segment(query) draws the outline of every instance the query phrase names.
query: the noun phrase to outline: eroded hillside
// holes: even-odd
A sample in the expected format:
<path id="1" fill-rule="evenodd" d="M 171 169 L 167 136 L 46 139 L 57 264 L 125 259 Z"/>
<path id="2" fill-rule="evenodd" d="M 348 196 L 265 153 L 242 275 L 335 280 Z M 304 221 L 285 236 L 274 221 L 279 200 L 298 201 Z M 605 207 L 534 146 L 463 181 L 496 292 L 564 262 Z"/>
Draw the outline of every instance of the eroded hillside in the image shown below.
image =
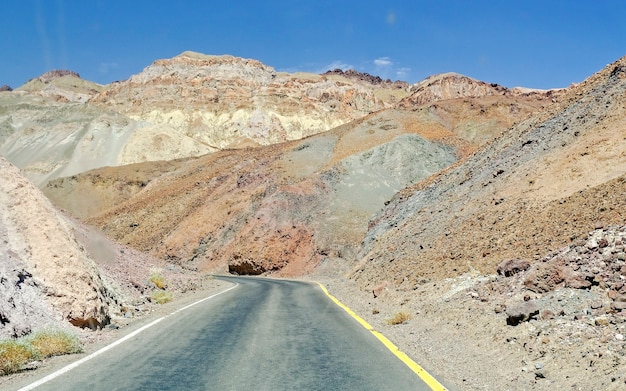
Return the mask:
<path id="1" fill-rule="evenodd" d="M 128 80 L 104 86 L 81 79 L 77 73 L 69 71 L 50 71 L 12 91 L 0 91 L 0 153 L 17 166 L 40 187 L 50 180 L 62 176 L 69 176 L 99 167 L 200 156 L 221 149 L 265 145 L 296 139 L 321 132 L 391 106 L 407 95 L 408 89 L 405 84 L 377 84 L 368 79 L 352 78 L 342 75 L 290 74 L 277 72 L 272 68 L 257 61 L 229 56 L 208 56 L 188 51 L 171 59 L 159 60 Z"/>
<path id="2" fill-rule="evenodd" d="M 361 253 L 362 263 L 354 275 L 358 280 L 374 284 L 382 278 L 414 285 L 419 281 L 459 275 L 475 269 L 492 274 L 498 263 L 507 258 L 523 258 L 533 260 L 551 250 L 570 243 L 598 225 L 622 224 L 624 220 L 623 174 L 626 170 L 626 111 L 625 100 L 626 82 L 625 63 L 623 58 L 570 90 L 548 109 L 521 123 L 466 159 L 461 165 L 431 180 L 398 193 L 390 203 L 372 222 Z"/>
<path id="3" fill-rule="evenodd" d="M 296 141 L 264 147 L 223 151 L 196 159 L 169 164 L 162 176 L 151 164 L 99 170 L 51 182 L 44 191 L 58 205 L 100 227 L 113 238 L 159 257 L 209 270 L 231 271 L 242 274 L 275 273 L 286 275 L 299 275 L 311 272 L 320 262 L 336 264 L 344 271 L 354 264 L 360 243 L 367 230 L 367 220 L 397 192 L 450 166 L 488 140 L 503 132 L 510 125 L 551 102 L 549 97 L 511 96 L 484 96 L 442 101 L 435 104 L 399 110 L 384 110 L 327 132 Z M 101 201 L 84 203 L 84 199 Z M 139 183 L 135 178 L 145 178 Z"/>

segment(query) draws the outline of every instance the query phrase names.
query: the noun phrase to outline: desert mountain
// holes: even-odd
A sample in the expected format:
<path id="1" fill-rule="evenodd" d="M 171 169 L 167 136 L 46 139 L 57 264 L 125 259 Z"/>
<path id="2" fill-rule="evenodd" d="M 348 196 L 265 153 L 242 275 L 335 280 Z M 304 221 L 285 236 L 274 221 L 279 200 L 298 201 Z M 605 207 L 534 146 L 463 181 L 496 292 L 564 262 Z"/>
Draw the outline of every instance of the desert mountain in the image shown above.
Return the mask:
<path id="1" fill-rule="evenodd" d="M 625 216 L 625 191 L 626 151 L 626 59 L 621 59 L 566 92 L 558 102 L 515 126 L 470 156 L 455 168 L 398 193 L 370 224 L 360 255 L 362 262 L 353 276 L 364 283 L 374 284 L 381 280 L 405 282 L 406 286 L 414 286 L 422 281 L 458 275 L 474 270 L 492 274 L 504 259 L 520 258 L 532 261 L 550 251 L 586 238 L 589 231 L 597 227 L 623 224 Z"/>
<path id="2" fill-rule="evenodd" d="M 147 163 L 114 168 L 105 168 L 50 182 L 44 191 L 56 204 L 95 225 L 117 240 L 158 257 L 207 270 L 219 270 L 247 274 L 271 272 L 286 275 L 296 275 L 312 271 L 320 262 L 337 264 L 345 269 L 355 262 L 359 244 L 367 229 L 367 222 L 395 193 L 452 165 L 517 121 L 521 120 L 551 101 L 547 96 L 507 95 L 459 98 L 406 109 L 386 109 L 326 132 L 298 140 L 265 147 L 221 151 L 203 157 L 159 164 Z"/>
<path id="3" fill-rule="evenodd" d="M 0 320 L 8 335 L 18 335 L 42 321 L 78 315 L 84 306 L 67 309 L 61 298 L 47 298 L 49 281 L 38 274 L 45 264 L 62 271 L 55 255 L 69 253 L 82 279 L 94 282 L 93 261 L 104 284 L 103 298 L 128 296 L 145 302 L 146 274 L 154 265 L 178 272 L 180 286 L 196 285 L 186 270 L 291 276 L 312 273 L 324 279 L 378 329 L 385 328 L 399 344 L 464 389 L 623 389 L 626 323 L 626 211 L 626 58 L 615 62 L 582 83 L 557 92 L 507 88 L 454 74 L 437 75 L 411 86 L 352 71 L 331 71 L 324 75 L 282 74 L 253 60 L 187 53 L 170 60 L 160 60 L 129 80 L 105 87 L 86 102 L 75 93 L 86 90 L 74 74 L 60 72 L 31 81 L 31 88 L 0 92 L 0 147 L 31 176 L 37 176 L 46 195 L 55 204 L 131 248 L 115 246 L 78 223 L 68 225 L 10 164 L 3 162 L 0 184 L 0 236 L 4 239 L 2 297 L 12 298 L 0 306 Z M 29 294 L 44 298 L 25 324 L 17 318 Z M 211 133 L 215 116 L 213 110 L 224 110 L 224 140 Z M 400 310 L 416 318 L 400 326 L 388 326 L 388 319 Z M 309 123 L 334 126 L 330 118 L 340 118 L 341 126 L 308 135 Z M 180 95 L 189 106 L 182 107 L 170 97 Z M 38 248 L 42 234 L 54 240 Z M 335 98 L 349 103 L 333 106 L 329 106 Z M 255 123 L 247 114 L 262 112 Z M 295 122 L 309 114 L 315 120 Z M 109 303 L 109 314 L 120 307 Z"/>
<path id="4" fill-rule="evenodd" d="M 16 90 L 28 92 L 57 101 L 66 102 L 86 102 L 104 89 L 104 86 L 82 79 L 79 74 L 70 70 L 54 70 L 45 73 L 38 77 L 30 80 Z"/>
<path id="5" fill-rule="evenodd" d="M 59 176 L 69 176 L 94 168 L 148 161 L 168 160 L 202 155 L 225 148 L 265 145 L 296 139 L 321 132 L 391 106 L 408 94 L 406 83 L 379 83 L 375 77 L 357 73 L 320 75 L 300 73 L 293 74 L 281 73 L 257 61 L 229 56 L 210 56 L 188 52 L 171 59 L 159 60 L 128 80 L 103 86 L 83 80 L 76 72 L 62 70 L 49 72 L 30 81 L 16 90 L 0 92 L 0 153 L 16 165 L 39 186 Z"/>
<path id="6" fill-rule="evenodd" d="M 325 131 L 390 106 L 406 95 L 406 88 L 402 88 L 349 77 L 339 74 L 320 75 L 304 73 L 292 74 L 277 72 L 272 68 L 255 60 L 226 56 L 210 56 L 188 51 L 174 58 L 156 61 L 142 72 L 126 81 L 115 84 L 94 99 L 92 103 L 115 109 L 138 121 L 144 121 L 167 128 L 170 132 L 184 134 L 215 149 L 249 145 L 266 145 L 284 141 L 298 139 Z"/>

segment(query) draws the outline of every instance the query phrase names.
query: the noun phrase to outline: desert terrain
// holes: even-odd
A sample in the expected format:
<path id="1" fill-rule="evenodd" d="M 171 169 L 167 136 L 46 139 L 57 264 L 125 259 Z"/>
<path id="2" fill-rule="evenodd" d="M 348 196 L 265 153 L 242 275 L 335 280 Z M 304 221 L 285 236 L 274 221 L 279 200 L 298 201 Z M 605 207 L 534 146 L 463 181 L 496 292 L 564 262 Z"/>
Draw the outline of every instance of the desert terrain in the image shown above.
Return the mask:
<path id="1" fill-rule="evenodd" d="M 261 275 L 317 280 L 427 369 L 458 390 L 617 390 L 626 388 L 626 200 L 626 59 L 622 58 L 570 88 L 548 91 L 505 87 L 456 74 L 434 75 L 414 85 L 357 72 L 336 70 L 321 75 L 281 73 L 255 60 L 187 52 L 171 59 L 158 60 L 130 79 L 103 86 L 84 80 L 71 71 L 48 72 L 13 90 L 0 92 L 0 228 L 2 264 L 1 338 L 19 337 L 51 323 L 72 327 L 69 323 L 94 318 L 103 329 L 92 332 L 81 331 L 88 342 L 155 309 L 155 271 L 165 276 L 175 298 L 213 286 L 209 274 Z M 410 319 L 392 326 L 387 321 L 401 311 Z"/>

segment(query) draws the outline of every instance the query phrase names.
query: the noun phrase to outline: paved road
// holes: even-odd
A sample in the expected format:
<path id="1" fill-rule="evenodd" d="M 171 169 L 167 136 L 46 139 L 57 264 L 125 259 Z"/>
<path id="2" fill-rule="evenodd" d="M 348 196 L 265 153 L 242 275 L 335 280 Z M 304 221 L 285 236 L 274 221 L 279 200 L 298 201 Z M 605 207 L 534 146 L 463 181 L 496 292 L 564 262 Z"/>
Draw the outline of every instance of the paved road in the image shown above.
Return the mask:
<path id="1" fill-rule="evenodd" d="M 131 390 L 430 390 L 414 373 L 344 311 L 329 300 L 318 286 L 309 283 L 255 278 L 224 278 L 239 285 L 237 288 L 169 317 L 138 335 L 72 370 L 36 388 L 38 390 L 71 390 L 92 391 Z"/>

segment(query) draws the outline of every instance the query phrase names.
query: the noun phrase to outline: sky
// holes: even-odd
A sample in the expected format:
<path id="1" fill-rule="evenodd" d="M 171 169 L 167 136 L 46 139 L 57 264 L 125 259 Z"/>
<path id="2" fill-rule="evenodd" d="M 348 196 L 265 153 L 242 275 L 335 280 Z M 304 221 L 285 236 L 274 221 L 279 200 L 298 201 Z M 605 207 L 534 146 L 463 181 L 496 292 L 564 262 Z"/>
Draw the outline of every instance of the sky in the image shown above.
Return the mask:
<path id="1" fill-rule="evenodd" d="M 170 58 L 188 50 L 209 54 L 226 54 L 258 60 L 280 71 L 293 72 L 299 71 L 320 73 L 330 69 L 353 69 L 386 78 L 414 83 L 434 74 L 446 72 L 457 72 L 477 79 L 510 87 L 557 88 L 579 82 L 626 54 L 626 1 L 620 0 L 465 0 L 305 1 L 287 0 L 265 1 L 101 0 L 4 0 L 0 6 L 0 85 L 6 84 L 15 88 L 49 70 L 69 69 L 79 73 L 82 78 L 103 84 L 126 79 L 140 72 L 157 59 Z"/>

